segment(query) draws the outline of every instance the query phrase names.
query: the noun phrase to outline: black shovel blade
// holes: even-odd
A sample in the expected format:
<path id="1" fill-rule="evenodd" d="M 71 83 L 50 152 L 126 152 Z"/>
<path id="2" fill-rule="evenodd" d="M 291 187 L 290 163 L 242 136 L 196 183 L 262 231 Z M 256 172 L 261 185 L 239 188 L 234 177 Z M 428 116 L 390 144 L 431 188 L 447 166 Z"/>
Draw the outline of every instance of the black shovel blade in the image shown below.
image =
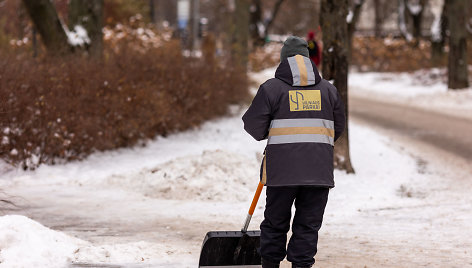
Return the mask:
<path id="1" fill-rule="evenodd" d="M 199 267 L 261 267 L 261 258 L 258 249 L 260 246 L 260 231 L 248 231 L 244 234 L 240 231 L 215 231 L 207 233 L 203 242 L 199 263 Z"/>

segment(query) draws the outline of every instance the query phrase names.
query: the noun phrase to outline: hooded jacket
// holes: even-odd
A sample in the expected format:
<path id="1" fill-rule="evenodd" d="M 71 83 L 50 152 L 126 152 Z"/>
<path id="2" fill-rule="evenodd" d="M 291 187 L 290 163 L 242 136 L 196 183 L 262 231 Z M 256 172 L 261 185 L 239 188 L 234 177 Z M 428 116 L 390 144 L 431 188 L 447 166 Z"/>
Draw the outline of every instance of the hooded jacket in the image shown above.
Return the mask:
<path id="1" fill-rule="evenodd" d="M 321 78 L 315 64 L 309 58 L 299 55 L 282 60 L 275 73 L 275 78 L 270 79 L 261 85 L 249 108 L 243 116 L 245 130 L 258 141 L 267 139 L 265 155 L 261 168 L 261 180 L 268 186 L 299 186 L 303 185 L 329 187 L 334 187 L 333 164 L 333 155 L 334 143 L 343 132 L 346 119 L 342 100 L 336 88 L 329 82 Z"/>

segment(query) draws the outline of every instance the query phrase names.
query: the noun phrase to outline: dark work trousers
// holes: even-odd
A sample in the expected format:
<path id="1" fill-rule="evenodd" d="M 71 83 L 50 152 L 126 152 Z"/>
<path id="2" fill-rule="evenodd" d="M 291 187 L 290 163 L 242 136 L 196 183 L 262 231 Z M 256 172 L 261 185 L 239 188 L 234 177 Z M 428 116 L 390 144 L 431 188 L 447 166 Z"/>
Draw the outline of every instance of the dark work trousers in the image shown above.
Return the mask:
<path id="1" fill-rule="evenodd" d="M 273 263 L 279 263 L 287 256 L 287 260 L 298 266 L 311 266 L 315 262 L 314 257 L 317 251 L 318 233 L 322 223 L 324 211 L 327 203 L 328 198 L 329 188 L 316 187 L 310 186 L 268 186 L 266 190 L 266 206 L 264 214 L 264 219 L 260 226 L 261 232 L 260 242 L 262 258 Z M 295 201 L 295 213 L 292 225 L 292 236 L 286 250 L 287 233 L 290 229 L 291 209 Z"/>

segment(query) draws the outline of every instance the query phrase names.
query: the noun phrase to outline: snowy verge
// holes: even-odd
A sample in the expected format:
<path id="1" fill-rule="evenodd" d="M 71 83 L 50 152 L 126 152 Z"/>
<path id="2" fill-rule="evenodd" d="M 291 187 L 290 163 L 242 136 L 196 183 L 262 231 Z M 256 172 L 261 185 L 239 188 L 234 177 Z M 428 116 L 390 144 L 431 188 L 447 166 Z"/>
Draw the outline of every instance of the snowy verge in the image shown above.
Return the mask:
<path id="1" fill-rule="evenodd" d="M 86 241 L 71 237 L 63 233 L 54 231 L 45 227 L 38 223 L 24 216 L 12 215 L 8 215 L 0 217 L 0 267 L 63 267 L 72 260 L 74 253 L 79 247 L 88 245 Z"/>
<path id="2" fill-rule="evenodd" d="M 472 118 L 472 88 L 457 90 L 447 90 L 446 69 L 433 68 L 416 71 L 411 73 L 375 73 L 371 72 L 365 73 L 350 72 L 349 79 L 350 92 L 352 95 L 376 99 L 383 101 L 405 104 L 427 110 L 435 111 L 441 113 L 468 118 Z"/>
<path id="3" fill-rule="evenodd" d="M 143 241 L 123 244 L 101 245 L 95 245 L 77 238 L 72 237 L 64 233 L 52 230 L 31 219 L 24 216 L 16 215 L 7 215 L 0 217 L 0 267 L 36 267 L 61 268 L 73 263 L 112 263 L 131 264 L 148 263 L 157 259 L 163 264 L 171 262 L 174 258 L 173 255 L 178 254 L 185 260 L 186 251 L 172 246 L 146 242 Z"/>
<path id="4" fill-rule="evenodd" d="M 109 177 L 102 182 L 104 187 L 113 186 L 118 186 L 128 190 L 133 190 L 143 194 L 148 197 L 166 199 L 213 201 L 245 201 L 248 195 L 253 191 L 254 185 L 249 183 L 251 181 L 256 181 L 259 176 L 259 164 L 255 159 L 251 159 L 228 151 L 217 150 L 215 151 L 205 151 L 199 155 L 192 155 L 178 158 L 156 166 L 150 169 L 146 168 L 136 173 L 126 174 L 116 174 Z"/>
<path id="5" fill-rule="evenodd" d="M 244 108 L 233 116 L 207 122 L 201 128 L 155 139 L 145 146 L 93 154 L 85 160 L 54 166 L 45 165 L 34 171 L 13 170 L 0 175 L 0 186 L 6 192 L 34 202 L 35 207 L 26 213 L 46 226 L 69 225 L 65 233 L 77 235 L 81 240 L 51 230 L 23 217 L 15 216 L 0 217 L 0 255 L 3 267 L 51 267 L 69 262 L 127 264 L 152 263 L 154 267 L 195 267 L 204 234 L 210 230 L 237 230 L 244 219 L 258 179 L 260 156 L 266 142 L 255 142 L 243 129 L 241 118 Z M 465 268 L 470 262 L 471 239 L 465 234 L 472 220 L 470 212 L 470 172 L 460 177 L 456 167 L 446 165 L 442 154 L 429 154 L 426 159 L 419 156 L 417 144 L 400 142 L 395 138 L 354 122 L 350 126 L 351 159 L 357 174 L 349 174 L 335 170 L 336 188 L 332 189 L 320 235 L 319 266 L 324 267 L 337 267 L 349 256 L 360 257 L 348 264 L 363 268 L 368 256 L 377 250 L 382 261 L 367 267 L 397 267 L 399 258 L 407 267 L 448 267 L 452 264 Z M 254 229 L 262 221 L 264 201 L 263 194 L 251 224 Z M 42 247 L 42 252 L 28 253 Z M 105 232 L 90 230 L 104 228 Z M 50 215 L 61 215 L 58 220 Z M 34 244 L 43 246 L 30 249 Z M 182 192 L 185 185 L 189 187 Z"/>

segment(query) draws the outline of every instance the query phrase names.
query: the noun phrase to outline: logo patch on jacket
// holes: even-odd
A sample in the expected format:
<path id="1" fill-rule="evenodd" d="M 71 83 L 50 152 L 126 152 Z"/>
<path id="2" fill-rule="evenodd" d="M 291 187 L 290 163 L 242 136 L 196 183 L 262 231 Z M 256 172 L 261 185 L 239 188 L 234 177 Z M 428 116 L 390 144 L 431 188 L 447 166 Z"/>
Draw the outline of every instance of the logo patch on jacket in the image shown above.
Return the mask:
<path id="1" fill-rule="evenodd" d="M 289 90 L 289 97 L 290 111 L 321 111 L 321 95 L 320 90 Z"/>

